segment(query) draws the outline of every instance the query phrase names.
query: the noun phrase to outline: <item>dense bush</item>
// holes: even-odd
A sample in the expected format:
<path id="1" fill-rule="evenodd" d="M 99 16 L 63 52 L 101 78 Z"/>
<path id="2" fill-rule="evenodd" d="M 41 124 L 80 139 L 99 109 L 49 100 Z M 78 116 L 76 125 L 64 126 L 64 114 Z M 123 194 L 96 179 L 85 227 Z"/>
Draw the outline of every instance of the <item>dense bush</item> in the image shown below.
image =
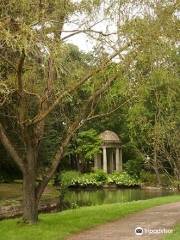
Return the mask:
<path id="1" fill-rule="evenodd" d="M 61 185 L 66 186 L 71 186 L 73 181 L 75 180 L 73 179 L 78 179 L 79 175 L 80 177 L 80 172 L 74 171 L 63 171 L 60 175 L 59 179 L 61 184 Z"/>
<path id="2" fill-rule="evenodd" d="M 155 174 L 147 171 L 142 171 L 140 175 L 140 178 L 142 182 L 148 185 L 156 185 L 157 183 L 157 179 Z"/>
<path id="3" fill-rule="evenodd" d="M 75 186 L 76 187 L 99 187 L 104 185 L 102 184 L 115 184 L 118 186 L 130 187 L 131 186 L 136 186 L 140 184 L 137 180 L 129 175 L 125 172 L 119 173 L 107 174 L 100 170 L 97 171 L 92 173 L 79 174 L 81 173 L 74 171 L 68 171 L 61 174 L 60 180 L 62 185 L 65 185 L 71 187 Z"/>
<path id="4" fill-rule="evenodd" d="M 126 172 L 130 175 L 136 178 L 139 178 L 143 167 L 143 159 L 139 158 L 134 158 L 136 159 L 129 160 L 126 162 L 125 167 Z"/>
<path id="5" fill-rule="evenodd" d="M 108 176 L 107 173 L 106 173 L 102 170 L 96 170 L 94 173 L 95 179 L 98 181 L 105 182 L 106 181 Z"/>
<path id="6" fill-rule="evenodd" d="M 92 173 L 89 174 L 85 173 L 87 174 L 82 174 L 82 175 L 75 179 L 73 179 L 72 184 L 72 186 L 76 186 L 83 187 L 89 186 L 89 187 L 91 186 L 98 187 L 103 185 L 103 181 L 98 181 L 96 177 L 96 174 Z"/>
<path id="7" fill-rule="evenodd" d="M 150 186 L 154 185 L 155 187 L 158 183 L 157 179 L 156 174 L 148 171 L 142 171 L 140 175 L 141 182 L 142 182 L 147 185 L 152 185 Z M 166 186 L 173 185 L 173 178 L 170 180 L 166 175 L 162 174 L 160 174 L 160 178 L 163 186 Z"/>
<path id="8" fill-rule="evenodd" d="M 118 173 L 116 173 L 116 172 L 108 176 L 108 183 L 112 184 L 112 183 L 117 185 L 118 186 L 126 186 L 128 187 L 133 186 L 137 186 L 141 183 L 139 181 L 132 177 L 127 173 L 126 172 Z"/>

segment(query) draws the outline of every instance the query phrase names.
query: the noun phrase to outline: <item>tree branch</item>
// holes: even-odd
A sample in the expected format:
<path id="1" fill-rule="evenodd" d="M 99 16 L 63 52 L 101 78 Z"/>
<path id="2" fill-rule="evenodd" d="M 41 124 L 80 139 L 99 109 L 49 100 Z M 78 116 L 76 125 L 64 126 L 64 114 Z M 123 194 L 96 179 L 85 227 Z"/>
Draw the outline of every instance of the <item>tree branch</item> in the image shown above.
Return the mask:
<path id="1" fill-rule="evenodd" d="M 23 89 L 22 74 L 23 66 L 25 58 L 25 53 L 23 48 L 22 53 L 18 64 L 17 71 L 17 75 L 18 87 L 19 93 L 22 93 Z"/>
<path id="2" fill-rule="evenodd" d="M 116 32 L 108 33 L 103 33 L 105 32 L 90 29 L 87 29 L 83 30 L 78 30 L 64 31 L 62 32 L 70 32 L 72 33 L 62 38 L 62 40 L 65 40 L 75 35 L 82 33 L 90 32 L 91 33 L 95 33 L 99 34 L 103 36 L 109 36 L 117 34 Z"/>
<path id="3" fill-rule="evenodd" d="M 66 136 L 63 141 L 56 153 L 52 161 L 52 164 L 49 170 L 46 174 L 45 178 L 41 181 L 37 187 L 37 193 L 36 191 L 37 197 L 37 199 L 40 199 L 42 192 L 43 194 L 44 189 L 47 185 L 50 179 L 51 179 L 59 164 L 64 155 L 65 151 L 65 149 L 74 135 L 78 128 L 80 128 L 80 120 L 78 119 L 70 126 L 67 132 Z"/>
<path id="4" fill-rule="evenodd" d="M 83 78 L 76 84 L 65 91 L 64 92 L 63 94 L 59 96 L 51 106 L 45 111 L 40 113 L 33 118 L 35 119 L 30 120 L 25 124 L 29 125 L 32 125 L 37 123 L 43 120 L 49 113 L 53 111 L 58 104 L 68 95 L 75 91 L 86 82 L 95 75 L 105 69 L 110 63 L 113 58 L 118 55 L 118 53 L 114 53 L 102 66 L 95 70 L 90 73 Z"/>
<path id="5" fill-rule="evenodd" d="M 80 113 L 77 117 L 75 121 L 72 123 L 67 132 L 66 136 L 59 147 L 52 161 L 52 164 L 47 172 L 45 177 L 39 185 L 38 184 L 37 191 L 37 198 L 39 199 L 41 195 L 49 181 L 52 177 L 65 153 L 65 149 L 68 145 L 75 133 L 86 121 L 85 118 L 89 116 L 89 112 L 91 111 L 91 108 L 88 106 L 93 102 L 106 91 L 109 86 L 110 88 L 110 86 L 117 77 L 118 76 L 115 76 L 110 79 L 107 80 L 105 84 L 92 95 L 89 98 L 85 105 L 83 103 Z"/>
<path id="6" fill-rule="evenodd" d="M 22 160 L 13 146 L 13 145 L 8 138 L 3 127 L 1 123 L 0 124 L 0 139 L 3 145 L 7 151 L 19 167 L 23 173 L 24 171 L 24 167 L 23 160 Z"/>
<path id="7" fill-rule="evenodd" d="M 93 116 L 89 116 L 86 121 L 95 120 L 93 119 L 100 118 L 110 115 L 115 112 L 123 106 L 129 102 L 136 97 L 138 96 L 135 95 L 133 96 L 132 97 L 121 104 L 117 106 L 110 111 L 105 113 L 99 114 Z"/>

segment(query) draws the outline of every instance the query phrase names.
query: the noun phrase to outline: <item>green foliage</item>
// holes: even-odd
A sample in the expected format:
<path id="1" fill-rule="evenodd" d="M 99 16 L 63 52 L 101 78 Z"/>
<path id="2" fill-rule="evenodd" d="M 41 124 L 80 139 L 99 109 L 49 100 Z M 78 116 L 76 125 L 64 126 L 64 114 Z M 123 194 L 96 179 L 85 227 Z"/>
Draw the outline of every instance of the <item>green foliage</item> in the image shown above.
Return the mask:
<path id="1" fill-rule="evenodd" d="M 141 158 L 135 158 L 137 159 L 128 160 L 125 165 L 125 169 L 129 175 L 134 176 L 132 177 L 138 178 L 140 177 L 140 173 L 143 167 L 143 159 Z"/>
<path id="2" fill-rule="evenodd" d="M 64 171 L 60 174 L 59 178 L 61 185 L 65 186 L 69 186 L 71 185 L 73 180 L 78 178 L 80 175 L 80 173 L 76 171 Z"/>
<path id="3" fill-rule="evenodd" d="M 105 182 L 106 181 L 108 176 L 107 173 L 106 173 L 102 170 L 98 169 L 100 170 L 96 170 L 94 173 L 94 174 L 96 181 Z"/>
<path id="4" fill-rule="evenodd" d="M 80 173 L 75 171 L 69 171 L 65 172 L 63 171 L 59 177 L 60 183 L 59 200 L 59 209 L 62 210 L 68 208 L 75 208 L 75 206 L 69 206 L 70 204 L 65 201 L 65 195 L 69 186 L 71 186 L 73 179 L 75 179 L 79 177 Z"/>
<path id="5" fill-rule="evenodd" d="M 79 154 L 83 155 L 83 157 L 87 160 L 91 160 L 96 154 L 100 152 L 100 150 L 101 140 L 99 139 L 97 131 L 93 129 L 90 129 L 86 131 L 79 132 L 76 140 L 77 144 L 77 148 L 75 152 Z"/>
<path id="6" fill-rule="evenodd" d="M 113 183 L 117 185 L 117 186 L 130 187 L 137 186 L 141 183 L 139 181 L 132 177 L 127 173 L 126 172 L 118 173 L 117 174 L 116 172 L 108 176 L 108 180 L 107 182 L 111 184 Z"/>
<path id="7" fill-rule="evenodd" d="M 145 185 L 154 186 L 152 185 L 156 186 L 157 184 L 157 178 L 155 174 L 151 172 L 143 170 L 140 175 L 140 176 L 141 183 L 142 181 Z M 177 187 L 177 184 L 174 184 L 176 181 L 163 174 L 160 174 L 160 178 L 163 186 L 172 186 Z"/>
<path id="8" fill-rule="evenodd" d="M 149 185 L 153 186 L 152 185 L 156 186 L 157 182 L 157 178 L 155 174 L 151 172 L 147 171 L 142 171 L 140 175 L 140 178 L 142 182 L 148 185 Z"/>
<path id="9" fill-rule="evenodd" d="M 96 175 L 92 173 L 88 174 L 89 173 L 85 174 L 87 173 L 83 174 L 77 178 L 72 180 L 72 185 L 70 186 L 85 187 L 99 187 L 103 185 L 103 182 L 101 181 L 97 181 L 96 176 Z"/>
<path id="10" fill-rule="evenodd" d="M 71 186 L 84 187 L 89 186 L 93 186 L 97 187 L 102 186 L 106 179 L 106 174 L 101 172 L 101 171 L 93 173 L 89 173 L 81 174 L 79 172 L 73 171 L 67 171 L 63 173 L 61 179 L 63 184 L 66 183 L 66 185 Z"/>
<path id="11" fill-rule="evenodd" d="M 129 175 L 125 172 L 119 173 L 107 174 L 103 172 L 100 170 L 97 171 L 92 173 L 79 174 L 79 172 L 73 171 L 68 171 L 61 174 L 61 183 L 67 185 L 65 186 L 74 187 L 99 187 L 104 185 L 102 184 L 116 184 L 117 186 L 130 187 L 137 186 L 141 183 L 139 181 Z"/>

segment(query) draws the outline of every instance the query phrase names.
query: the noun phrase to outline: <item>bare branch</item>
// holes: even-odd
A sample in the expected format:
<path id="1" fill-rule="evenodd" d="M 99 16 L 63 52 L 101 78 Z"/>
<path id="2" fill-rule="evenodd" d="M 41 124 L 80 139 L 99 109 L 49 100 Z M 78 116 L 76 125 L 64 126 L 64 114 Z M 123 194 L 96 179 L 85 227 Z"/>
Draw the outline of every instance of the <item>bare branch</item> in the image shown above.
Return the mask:
<path id="1" fill-rule="evenodd" d="M 62 32 L 70 32 L 72 33 L 62 38 L 62 40 L 65 40 L 75 35 L 82 33 L 87 33 L 87 32 L 99 34 L 103 36 L 107 36 L 105 37 L 117 34 L 116 32 L 108 33 L 104 33 L 104 32 L 91 29 L 85 29 L 83 30 L 78 30 L 64 31 Z"/>

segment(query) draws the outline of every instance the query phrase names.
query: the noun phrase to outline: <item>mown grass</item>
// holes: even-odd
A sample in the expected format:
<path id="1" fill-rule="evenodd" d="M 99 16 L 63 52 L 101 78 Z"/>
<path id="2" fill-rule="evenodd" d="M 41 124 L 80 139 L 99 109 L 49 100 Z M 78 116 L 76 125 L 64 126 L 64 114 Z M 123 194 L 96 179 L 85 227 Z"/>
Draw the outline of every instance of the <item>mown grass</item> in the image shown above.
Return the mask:
<path id="1" fill-rule="evenodd" d="M 180 240 L 180 224 L 178 224 L 178 226 L 177 224 L 173 230 L 173 233 L 171 234 L 167 234 L 164 239 L 165 240 Z"/>
<path id="2" fill-rule="evenodd" d="M 18 219 L 4 220 L 0 222 L 0 239 L 3 240 L 63 240 L 71 234 L 84 230 L 109 221 L 118 219 L 130 214 L 155 206 L 163 204 L 175 202 L 180 201 L 180 196 L 174 195 L 175 196 L 170 196 L 150 199 L 146 200 L 137 201 L 126 203 L 119 203 L 102 205 L 98 206 L 84 207 L 77 209 L 71 210 L 67 210 L 62 212 L 49 214 L 41 214 L 39 218 L 40 220 L 37 225 L 25 225 L 21 223 L 18 223 Z"/>

